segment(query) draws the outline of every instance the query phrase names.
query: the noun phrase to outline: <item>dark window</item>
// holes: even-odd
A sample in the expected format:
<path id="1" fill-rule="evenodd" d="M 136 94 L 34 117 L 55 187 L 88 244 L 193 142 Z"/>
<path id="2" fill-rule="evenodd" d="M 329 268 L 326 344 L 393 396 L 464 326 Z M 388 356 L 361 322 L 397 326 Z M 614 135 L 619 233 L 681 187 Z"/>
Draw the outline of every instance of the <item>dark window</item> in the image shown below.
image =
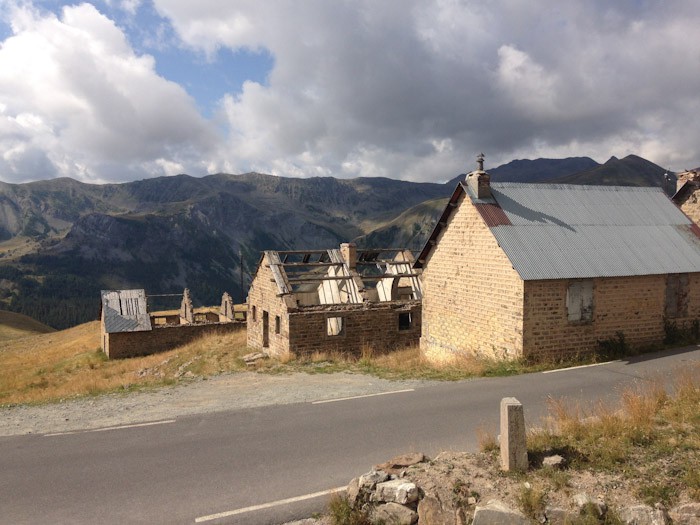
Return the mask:
<path id="1" fill-rule="evenodd" d="M 398 326 L 399 330 L 407 330 L 411 328 L 412 324 L 412 316 L 410 312 L 404 313 L 399 313 L 398 322 Z"/>
<path id="2" fill-rule="evenodd" d="M 254 304 L 252 307 L 252 319 L 253 321 L 257 321 L 256 308 L 256 307 Z"/>
<path id="3" fill-rule="evenodd" d="M 281 328 L 281 320 L 280 316 L 276 316 L 275 319 L 275 334 L 280 334 Z"/>

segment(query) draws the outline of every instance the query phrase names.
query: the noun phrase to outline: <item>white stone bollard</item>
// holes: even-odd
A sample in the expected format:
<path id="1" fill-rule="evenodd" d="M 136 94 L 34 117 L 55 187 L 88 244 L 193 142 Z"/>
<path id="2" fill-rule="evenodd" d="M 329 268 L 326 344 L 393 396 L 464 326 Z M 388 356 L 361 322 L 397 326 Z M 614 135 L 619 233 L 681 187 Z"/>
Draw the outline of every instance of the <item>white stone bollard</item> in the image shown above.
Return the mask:
<path id="1" fill-rule="evenodd" d="M 501 468 L 506 471 L 526 471 L 528 467 L 528 458 L 527 454 L 524 412 L 522 404 L 515 398 L 511 397 L 501 399 L 500 410 L 500 436 Z"/>

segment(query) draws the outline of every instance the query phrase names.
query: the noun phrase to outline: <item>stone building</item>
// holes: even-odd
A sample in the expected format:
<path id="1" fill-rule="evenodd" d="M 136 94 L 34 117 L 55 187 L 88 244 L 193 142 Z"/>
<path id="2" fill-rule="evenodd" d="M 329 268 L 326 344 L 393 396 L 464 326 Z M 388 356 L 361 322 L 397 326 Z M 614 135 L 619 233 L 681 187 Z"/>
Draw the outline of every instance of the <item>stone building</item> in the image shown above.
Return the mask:
<path id="1" fill-rule="evenodd" d="M 634 346 L 655 345 L 663 342 L 668 323 L 686 327 L 700 318 L 700 230 L 657 188 L 508 183 L 491 183 L 480 158 L 480 167 L 460 182 L 414 266 L 422 271 L 423 297 L 421 351 L 430 361 L 450 361 L 466 353 L 496 358 L 531 358 L 560 357 L 592 352 L 603 342 L 616 340 L 622 332 L 627 343 Z"/>
<path id="2" fill-rule="evenodd" d="M 690 170 L 677 174 L 676 194 L 671 198 L 691 220 L 696 224 L 700 224 L 700 205 L 698 197 L 698 190 L 700 187 L 700 167 L 694 170 Z"/>
<path id="3" fill-rule="evenodd" d="M 230 295 L 224 292 L 219 313 L 208 310 L 200 311 L 193 309 L 189 290 L 185 288 L 179 312 L 152 315 L 148 312 L 146 292 L 142 289 L 135 290 L 102 290 L 101 295 L 101 337 L 102 349 L 109 358 L 122 358 L 148 355 L 165 351 L 185 344 L 198 337 L 211 333 L 218 333 L 241 329 L 245 326 L 245 318 L 236 318 Z"/>
<path id="4" fill-rule="evenodd" d="M 354 244 L 342 244 L 340 249 L 296 251 L 264 251 L 248 294 L 248 346 L 279 358 L 306 355 L 316 352 L 338 352 L 359 355 L 369 350 L 378 352 L 418 344 L 421 320 L 421 289 L 419 273 L 412 269 L 414 258 L 410 251 L 401 249 L 358 250 Z"/>

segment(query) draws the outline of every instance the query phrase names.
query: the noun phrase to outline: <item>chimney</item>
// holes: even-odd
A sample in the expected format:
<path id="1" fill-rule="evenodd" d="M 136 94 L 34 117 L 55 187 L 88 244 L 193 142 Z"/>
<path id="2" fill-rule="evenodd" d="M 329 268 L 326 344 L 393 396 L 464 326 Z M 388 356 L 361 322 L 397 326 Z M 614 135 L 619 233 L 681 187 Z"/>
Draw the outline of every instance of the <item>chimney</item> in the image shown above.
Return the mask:
<path id="1" fill-rule="evenodd" d="M 484 156 L 481 152 L 477 157 L 477 170 L 473 171 L 467 175 L 466 180 L 468 188 L 473 192 L 477 199 L 482 199 L 491 197 L 490 182 L 490 175 L 483 170 Z"/>
<path id="2" fill-rule="evenodd" d="M 340 246 L 341 254 L 344 260 L 350 269 L 353 270 L 356 268 L 357 256 L 357 249 L 356 244 L 352 243 L 342 243 Z"/>

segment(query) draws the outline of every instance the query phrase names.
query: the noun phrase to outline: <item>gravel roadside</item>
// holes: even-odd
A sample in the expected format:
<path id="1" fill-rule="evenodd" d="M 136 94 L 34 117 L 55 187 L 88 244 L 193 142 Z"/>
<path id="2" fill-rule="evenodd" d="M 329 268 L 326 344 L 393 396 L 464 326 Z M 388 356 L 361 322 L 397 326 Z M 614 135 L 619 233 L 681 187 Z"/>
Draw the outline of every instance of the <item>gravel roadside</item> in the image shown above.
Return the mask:
<path id="1" fill-rule="evenodd" d="M 243 372 L 200 379 L 178 385 L 144 392 L 116 393 L 40 406 L 14 406 L 0 409 L 0 436 L 65 432 L 171 419 L 188 415 L 255 407 L 315 401 L 381 393 L 425 386 L 438 383 L 434 381 L 411 380 L 391 381 L 364 375 L 347 373 L 270 375 L 251 372 Z"/>

